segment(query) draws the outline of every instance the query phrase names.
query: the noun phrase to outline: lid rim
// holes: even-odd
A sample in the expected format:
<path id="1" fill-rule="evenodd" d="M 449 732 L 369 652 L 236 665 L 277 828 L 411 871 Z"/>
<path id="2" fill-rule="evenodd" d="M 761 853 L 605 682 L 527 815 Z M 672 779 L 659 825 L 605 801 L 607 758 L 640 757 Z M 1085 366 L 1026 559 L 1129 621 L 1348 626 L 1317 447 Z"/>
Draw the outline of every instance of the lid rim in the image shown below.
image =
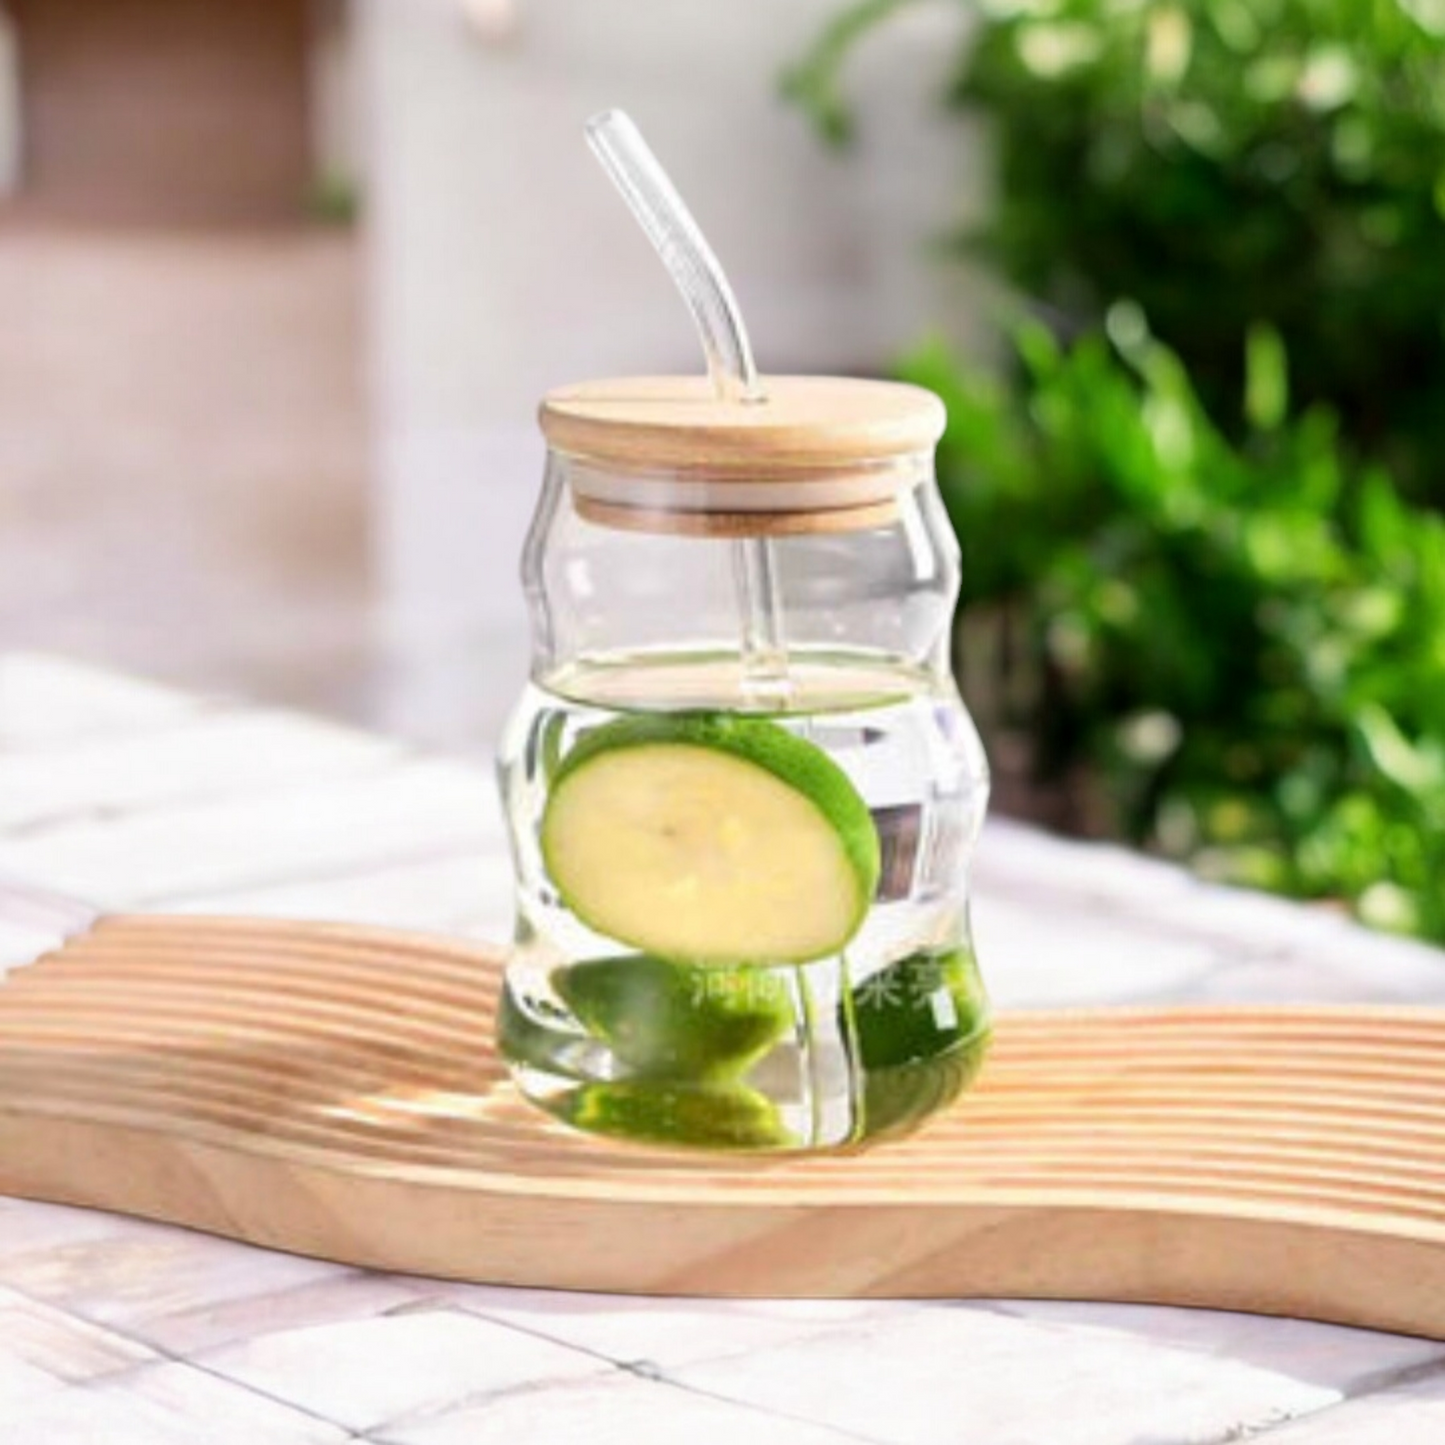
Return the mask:
<path id="1" fill-rule="evenodd" d="M 776 511 L 661 511 L 645 506 L 636 507 L 578 497 L 577 510 L 584 520 L 616 530 L 694 538 L 733 539 L 756 537 L 790 537 L 857 532 L 895 525 L 900 514 L 897 496 L 857 504 L 819 509 Z"/>
<path id="2" fill-rule="evenodd" d="M 915 468 L 922 470 L 930 466 L 934 453 L 933 447 L 868 455 L 831 464 L 820 463 L 815 456 L 792 457 L 772 455 L 753 461 L 714 460 L 670 461 L 660 465 L 628 457 L 620 461 L 600 457 L 593 451 L 575 450 L 549 441 L 548 451 L 566 462 L 589 468 L 602 468 L 636 479 L 675 480 L 686 483 L 715 479 L 738 483 L 754 482 L 763 486 L 773 481 L 824 484 L 845 477 Z"/>
<path id="3" fill-rule="evenodd" d="M 855 378 L 780 376 L 761 379 L 770 396 L 761 403 L 741 403 L 717 397 L 704 377 L 627 377 L 581 383 L 548 392 L 539 410 L 539 424 L 551 451 L 589 463 L 628 472 L 660 471 L 702 477 L 755 471 L 760 467 L 777 472 L 848 472 L 913 456 L 930 457 L 947 424 L 944 406 L 935 393 L 905 383 Z"/>

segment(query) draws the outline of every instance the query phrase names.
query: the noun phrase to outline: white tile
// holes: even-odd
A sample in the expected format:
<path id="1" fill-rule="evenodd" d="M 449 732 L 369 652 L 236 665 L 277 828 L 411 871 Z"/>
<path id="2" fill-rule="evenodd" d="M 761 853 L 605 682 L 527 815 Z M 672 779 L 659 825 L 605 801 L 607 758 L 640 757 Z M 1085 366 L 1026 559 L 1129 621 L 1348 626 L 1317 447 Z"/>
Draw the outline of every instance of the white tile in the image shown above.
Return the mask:
<path id="1" fill-rule="evenodd" d="M 41 1400 L 63 1389 L 65 1384 L 55 1375 L 15 1355 L 0 1340 L 0 1422 Z M 3 1440 L 3 1426 L 0 1426 L 0 1440 Z"/>
<path id="2" fill-rule="evenodd" d="M 32 962 L 42 954 L 58 946 L 63 940 L 59 934 L 0 921 L 0 978 L 9 971 Z"/>
<path id="3" fill-rule="evenodd" d="M 1247 969 L 1215 988 L 1173 966 L 1164 966 L 1147 994 L 1117 991 L 1107 977 L 1095 990 L 1098 1001 L 1178 995 L 1192 999 L 1355 999 L 1445 1001 L 1445 951 L 1420 942 L 1389 937 L 1357 925 L 1337 909 L 1199 881 L 1179 867 L 1106 844 L 1056 838 L 1008 819 L 987 825 L 975 866 L 978 915 L 1010 950 L 1004 988 L 1018 988 L 1018 1002 L 1083 1001 L 1048 975 L 1039 946 L 1021 946 L 1030 935 L 1016 915 L 1023 913 L 1035 924 L 1038 938 L 1050 927 L 1066 938 L 1078 922 L 1085 932 L 1118 930 L 1124 957 L 1108 973 L 1122 981 L 1138 974 L 1150 949 L 1164 945 L 1168 958 L 1182 965 L 1184 949 L 1207 956 L 1221 967 Z"/>
<path id="4" fill-rule="evenodd" d="M 207 1368 L 356 1430 L 369 1430 L 404 1416 L 435 1409 L 462 1398 L 570 1376 L 594 1374 L 609 1367 L 594 1357 L 457 1310 L 421 1307 L 414 1312 L 282 1330 L 198 1357 Z"/>
<path id="5" fill-rule="evenodd" d="M 1360 929 L 1341 929 L 1334 942 L 1315 942 L 1297 951 L 1268 954 L 1232 963 L 1225 954 L 1221 965 L 1175 991 L 1170 1001 L 1263 1003 L 1280 1002 L 1445 1004 L 1445 951 L 1401 940 L 1383 938 Z"/>
<path id="6" fill-rule="evenodd" d="M 67 894 L 29 878 L 22 878 L 10 872 L 0 871 L 0 916 L 6 926 L 30 933 L 29 945 L 54 941 L 91 929 L 96 919 L 97 911 L 94 905 L 86 900 Z M 28 940 L 17 939 L 17 945 L 24 945 Z"/>
<path id="7" fill-rule="evenodd" d="M 200 914 L 238 914 L 283 918 L 326 919 L 378 926 L 450 931 L 472 928 L 480 921 L 498 941 L 510 938 L 513 902 L 511 866 L 504 848 L 498 845 L 459 857 L 366 872 L 335 880 L 208 894 L 186 900 L 176 911 Z"/>
<path id="8" fill-rule="evenodd" d="M 420 1284 L 398 1277 L 339 1270 L 332 1275 L 272 1293 L 193 1305 L 176 1311 L 147 1317 L 140 1326 L 146 1338 L 167 1352 L 188 1357 L 238 1341 L 254 1339 L 267 1334 L 347 1320 L 366 1319 L 418 1302 L 424 1297 Z"/>
<path id="9" fill-rule="evenodd" d="M 154 1236 L 161 1227 L 105 1212 L 18 1199 L 0 1198 L 0 1286 L 8 1282 L 12 1263 L 22 1268 L 26 1259 L 50 1250 L 122 1236 Z"/>
<path id="10" fill-rule="evenodd" d="M 1285 954 L 1302 951 L 1334 939 L 1346 925 L 1335 910 L 1246 889 L 1196 882 L 1188 890 L 1164 895 L 1143 892 L 1129 905 L 1129 912 L 1140 921 L 1167 928 L 1182 936 L 1210 941 L 1231 957 L 1244 958 L 1262 953 Z"/>
<path id="11" fill-rule="evenodd" d="M 721 1441 L 746 1441 L 748 1445 L 834 1445 L 857 1436 L 845 1436 L 829 1428 L 791 1420 L 623 1373 L 602 1378 L 564 1383 L 487 1400 L 435 1417 L 384 1430 L 372 1437 L 388 1445 L 650 1445 L 654 1442 L 693 1441 L 700 1445 Z"/>
<path id="12" fill-rule="evenodd" d="M 708 1300 L 658 1297 L 642 1298 L 573 1292 L 440 1284 L 437 1292 L 468 1310 L 601 1355 L 622 1364 L 651 1364 L 662 1368 L 761 1349 L 883 1314 L 916 1309 L 915 1305 L 873 1300 Z"/>
<path id="13" fill-rule="evenodd" d="M 513 897 L 509 885 L 506 889 L 487 887 L 478 911 L 457 926 L 458 934 L 484 943 L 508 945 L 514 937 L 515 914 Z"/>
<path id="14" fill-rule="evenodd" d="M 0 1257 L 0 1283 L 99 1323 L 117 1325 L 144 1339 L 148 1320 L 170 1316 L 184 1310 L 273 1293 L 341 1274 L 340 1265 L 267 1251 L 183 1229 L 125 1221 L 119 1227 Z M 0 1214 L 0 1239 L 5 1229 L 5 1217 Z"/>
<path id="15" fill-rule="evenodd" d="M 1332 936 L 1310 950 L 1322 965 L 1357 989 L 1359 997 L 1388 1001 L 1405 1001 L 1425 1003 L 1445 1003 L 1445 950 L 1423 942 L 1381 935 L 1354 925 L 1341 925 Z"/>
<path id="16" fill-rule="evenodd" d="M 1367 1395 L 1297 1421 L 1266 1436 L 1270 1445 L 1438 1445 L 1445 1437 L 1445 1372 L 1437 1372 L 1427 1377 Z"/>
<path id="17" fill-rule="evenodd" d="M 136 1341 L 0 1287 L 0 1372 L 15 1364 L 39 1370 L 59 1382 L 91 1381 L 156 1360 L 155 1352 Z"/>
<path id="18" fill-rule="evenodd" d="M 166 726 L 203 706 L 184 693 L 54 656 L 11 652 L 0 655 L 0 749 L 50 747 L 80 738 Z"/>
<path id="19" fill-rule="evenodd" d="M 1206 975 L 1217 963 L 1217 954 L 1207 945 L 1174 939 L 1167 932 L 1135 927 L 1126 918 L 1081 913 L 1054 906 L 1045 894 L 1031 905 L 987 895 L 975 899 L 973 918 L 980 965 L 994 1001 L 1004 1007 L 1043 1007 L 1162 1000 Z"/>
<path id="20" fill-rule="evenodd" d="M 262 887 L 315 877 L 344 876 L 427 858 L 455 856 L 488 847 L 500 834 L 501 822 L 495 791 L 486 773 L 460 764 L 428 761 L 403 764 L 379 776 L 298 787 L 286 793 L 210 807 L 184 808 L 45 830 L 37 836 L 0 839 L 0 868 L 114 906 L 162 905 L 171 898 Z"/>
<path id="21" fill-rule="evenodd" d="M 0 831 L 35 827 L 51 820 L 246 797 L 259 790 L 299 786 L 318 779 L 377 768 L 402 756 L 401 746 L 343 727 L 282 712 L 238 711 L 203 714 L 186 724 L 161 731 L 92 741 L 56 752 L 0 756 Z"/>
<path id="22" fill-rule="evenodd" d="M 337 1445 L 348 1438 L 348 1432 L 178 1362 L 147 1367 L 118 1380 L 83 1389 L 73 1388 L 47 1394 L 33 1404 L 0 1417 L 0 1445 L 202 1445 Z"/>
<path id="23" fill-rule="evenodd" d="M 1013 1318 L 979 1308 L 939 1306 L 745 1357 L 683 1368 L 676 1378 L 716 1394 L 818 1421 L 891 1445 L 954 1445 L 961 1439 L 997 1445 L 1193 1445 L 1244 1437 L 1252 1429 L 1338 1401 L 1340 1392 L 1275 1368 L 1166 1341 L 1135 1339 L 1109 1329 L 1080 1325 L 1067 1327 Z"/>
<path id="24" fill-rule="evenodd" d="M 1181 1309 L 1150 1306 L 1048 1301 L 999 1301 L 994 1306 L 1016 1317 L 1051 1326 L 1064 1338 L 1081 1330 L 1153 1348 L 1180 1349 L 1238 1362 L 1348 1394 L 1371 1380 L 1438 1361 L 1445 1365 L 1445 1344 L 1425 1339 L 1305 1321 L 1222 1311 Z"/>
<path id="25" fill-rule="evenodd" d="M 1185 1004 L 1341 1004 L 1353 1002 L 1420 1001 L 1414 990 L 1400 995 L 1364 980 L 1344 975 L 1317 958 L 1302 959 L 1284 956 L 1256 958 L 1242 963 L 1225 963 L 1173 992 L 1167 1002 Z"/>
<path id="26" fill-rule="evenodd" d="M 975 857 L 974 877 L 981 892 L 1025 899 L 1036 897 L 1043 886 L 1050 893 L 1074 902 L 1132 907 L 1145 897 L 1164 901 L 1197 885 L 1188 872 L 1176 865 L 1111 844 L 1060 837 L 1011 819 L 991 817 L 985 825 Z"/>

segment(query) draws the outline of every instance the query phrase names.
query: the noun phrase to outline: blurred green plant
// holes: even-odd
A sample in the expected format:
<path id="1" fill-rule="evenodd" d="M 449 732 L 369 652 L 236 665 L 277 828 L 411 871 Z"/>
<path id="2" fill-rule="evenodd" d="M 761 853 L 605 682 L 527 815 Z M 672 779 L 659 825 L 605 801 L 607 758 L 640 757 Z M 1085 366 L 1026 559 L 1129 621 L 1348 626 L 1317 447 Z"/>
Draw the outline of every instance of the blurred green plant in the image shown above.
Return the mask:
<path id="1" fill-rule="evenodd" d="M 1137 300 L 1162 339 L 1179 352 L 1213 416 L 1232 426 L 1246 335 L 1257 322 L 1269 322 L 1293 358 L 1295 394 L 1306 404 L 1328 402 L 1340 417 L 1345 438 L 1363 455 L 1385 461 L 1411 492 L 1445 506 L 1445 28 L 1445 0 L 980 0 L 959 9 L 971 17 L 946 103 L 984 116 L 996 144 L 996 203 L 986 230 L 961 239 L 990 255 L 1006 278 L 1082 330 L 1097 324 L 1115 299 Z M 877 24 L 916 0 L 864 0 L 844 10 L 786 81 L 829 139 L 846 140 L 852 126 L 841 78 L 853 46 Z"/>
<path id="2" fill-rule="evenodd" d="M 1212 876 L 1304 897 L 1338 900 L 1375 925 L 1445 941 L 1445 520 L 1403 501 L 1385 473 L 1343 460 L 1331 414 L 1319 407 L 1291 416 L 1280 337 L 1261 325 L 1250 330 L 1242 437 L 1229 437 L 1208 415 L 1177 356 L 1151 336 L 1136 305 L 1111 310 L 1107 330 L 1064 348 L 1040 324 L 1025 325 L 1016 338 L 1024 383 L 1014 386 L 929 344 L 908 359 L 904 374 L 944 396 L 951 421 L 940 455 L 940 481 L 965 554 L 965 605 L 1005 611 L 1024 642 L 1011 666 L 1029 672 L 1026 687 L 1004 678 L 1014 724 L 1032 738 L 1036 767 L 1056 780 L 1083 763 L 1114 832 L 1184 858 Z"/>

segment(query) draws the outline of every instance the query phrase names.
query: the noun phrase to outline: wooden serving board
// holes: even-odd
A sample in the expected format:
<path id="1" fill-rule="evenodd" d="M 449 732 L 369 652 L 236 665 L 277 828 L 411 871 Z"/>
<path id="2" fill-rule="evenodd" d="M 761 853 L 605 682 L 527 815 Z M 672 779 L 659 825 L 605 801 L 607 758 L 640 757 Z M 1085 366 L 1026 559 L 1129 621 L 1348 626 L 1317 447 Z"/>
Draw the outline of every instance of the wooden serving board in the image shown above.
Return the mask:
<path id="1" fill-rule="evenodd" d="M 855 1155 L 721 1157 L 610 1144 L 566 1131 L 516 1097 L 490 1045 L 500 954 L 454 941 L 337 926 L 176 918 L 114 918 L 0 986 L 0 1192 L 124 1211 L 361 1266 L 521 1285 L 666 1294 L 845 1296 L 1025 1296 L 1151 1301 L 1295 1315 L 1445 1338 L 1445 1011 L 1392 1008 L 1106 1010 L 1005 1016 L 982 1084 L 921 1135 Z"/>

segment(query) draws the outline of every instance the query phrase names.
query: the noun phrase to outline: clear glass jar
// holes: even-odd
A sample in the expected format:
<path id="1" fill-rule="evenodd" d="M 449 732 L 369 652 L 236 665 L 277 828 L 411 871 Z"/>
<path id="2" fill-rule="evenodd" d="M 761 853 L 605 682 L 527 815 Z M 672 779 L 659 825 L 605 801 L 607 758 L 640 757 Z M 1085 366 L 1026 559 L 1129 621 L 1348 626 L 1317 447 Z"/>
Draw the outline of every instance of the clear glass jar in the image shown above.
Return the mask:
<path id="1" fill-rule="evenodd" d="M 499 1044 L 524 1095 L 571 1125 L 644 1142 L 750 1149 L 833 1149 L 908 1131 L 954 1098 L 978 1070 L 989 1036 L 988 1005 L 972 952 L 967 869 L 984 814 L 989 780 L 980 742 L 949 673 L 949 640 L 958 587 L 958 551 L 930 471 L 942 410 L 928 394 L 881 383 L 826 383 L 847 393 L 849 414 L 910 404 L 914 427 L 838 426 L 834 411 L 772 382 L 778 404 L 770 427 L 751 419 L 739 440 L 736 405 L 674 423 L 667 439 L 623 424 L 613 410 L 579 439 L 555 397 L 542 415 L 553 448 L 522 568 L 535 631 L 532 678 L 505 731 L 498 768 L 517 872 L 517 940 L 499 1013 Z"/>

